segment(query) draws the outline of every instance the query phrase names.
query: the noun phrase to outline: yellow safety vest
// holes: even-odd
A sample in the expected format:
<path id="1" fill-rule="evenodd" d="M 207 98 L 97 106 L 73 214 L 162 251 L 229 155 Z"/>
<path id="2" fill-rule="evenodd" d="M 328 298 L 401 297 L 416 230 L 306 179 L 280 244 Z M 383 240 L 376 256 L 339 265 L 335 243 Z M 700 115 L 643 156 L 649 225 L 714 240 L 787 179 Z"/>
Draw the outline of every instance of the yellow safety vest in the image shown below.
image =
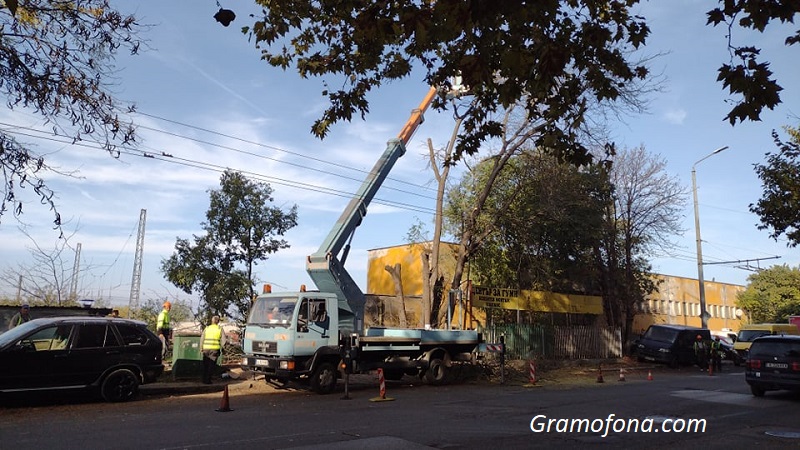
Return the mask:
<path id="1" fill-rule="evenodd" d="M 156 329 L 170 329 L 170 319 L 169 312 L 165 309 L 159 313 L 157 320 Z"/>
<path id="2" fill-rule="evenodd" d="M 222 330 L 220 326 L 215 324 L 211 324 L 206 327 L 204 331 L 204 337 L 202 345 L 202 350 L 218 350 L 221 348 L 220 343 L 222 334 Z"/>

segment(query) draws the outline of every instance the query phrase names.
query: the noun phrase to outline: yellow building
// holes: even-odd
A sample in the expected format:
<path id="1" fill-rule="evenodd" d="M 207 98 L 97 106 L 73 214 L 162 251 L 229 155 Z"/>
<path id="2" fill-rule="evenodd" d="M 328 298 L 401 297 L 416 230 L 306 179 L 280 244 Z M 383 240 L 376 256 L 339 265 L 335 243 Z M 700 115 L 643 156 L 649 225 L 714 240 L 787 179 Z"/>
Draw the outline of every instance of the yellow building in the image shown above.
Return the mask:
<path id="1" fill-rule="evenodd" d="M 418 243 L 368 250 L 367 289 L 367 311 L 366 320 L 368 325 L 395 325 L 401 311 L 405 310 L 409 326 L 420 326 L 422 290 L 422 256 L 431 243 Z M 699 286 L 696 279 L 656 274 L 659 291 L 651 295 L 640 307 L 633 324 L 633 332 L 643 332 L 650 324 L 663 323 L 700 326 Z M 706 309 L 709 315 L 708 326 L 711 330 L 731 329 L 738 332 L 744 314 L 736 305 L 737 294 L 744 290 L 744 286 L 705 280 Z M 440 259 L 440 269 L 446 283 L 451 280 L 457 251 L 455 244 L 442 243 Z M 457 308 L 453 313 L 454 322 L 462 323 L 469 328 L 474 326 L 472 313 L 479 313 L 468 306 L 463 312 Z M 392 268 L 399 264 L 403 304 L 399 304 L 395 284 L 387 267 Z M 469 280 L 469 271 L 464 271 L 464 280 Z M 451 288 L 446 284 L 442 289 L 445 293 Z M 496 288 L 508 288 L 508 286 L 492 286 Z"/>
<path id="2" fill-rule="evenodd" d="M 651 324 L 661 323 L 685 325 L 701 327 L 699 295 L 699 284 L 697 279 L 664 275 L 654 275 L 658 282 L 658 292 L 652 295 L 641 305 L 639 314 L 635 317 L 633 330 L 638 331 L 643 331 Z M 710 317 L 707 322 L 708 328 L 714 330 L 731 329 L 738 332 L 744 318 L 743 311 L 737 307 L 736 302 L 739 292 L 745 291 L 745 286 L 706 280 L 704 284 L 705 292 L 706 309 Z"/>

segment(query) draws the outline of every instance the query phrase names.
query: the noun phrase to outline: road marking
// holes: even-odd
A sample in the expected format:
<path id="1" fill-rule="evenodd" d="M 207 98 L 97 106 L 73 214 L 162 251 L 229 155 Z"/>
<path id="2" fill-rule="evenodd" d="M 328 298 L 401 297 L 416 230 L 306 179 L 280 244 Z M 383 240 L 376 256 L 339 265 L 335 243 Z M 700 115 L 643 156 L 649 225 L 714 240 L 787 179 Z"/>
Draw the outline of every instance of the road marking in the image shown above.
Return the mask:
<path id="1" fill-rule="evenodd" d="M 765 402 L 749 394 L 744 394 L 719 391 L 689 390 L 679 390 L 671 393 L 672 396 L 682 398 L 708 402 L 747 406 L 762 408 L 776 406 L 779 402 Z"/>

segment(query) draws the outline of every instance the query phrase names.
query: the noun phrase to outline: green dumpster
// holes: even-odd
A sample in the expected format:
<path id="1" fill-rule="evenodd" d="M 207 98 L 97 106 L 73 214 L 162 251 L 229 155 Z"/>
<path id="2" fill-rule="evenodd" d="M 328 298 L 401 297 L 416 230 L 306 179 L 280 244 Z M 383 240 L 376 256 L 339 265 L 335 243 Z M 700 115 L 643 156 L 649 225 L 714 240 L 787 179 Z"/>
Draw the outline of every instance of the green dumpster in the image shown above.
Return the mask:
<path id="1" fill-rule="evenodd" d="M 175 333 L 173 336 L 173 344 L 172 375 L 173 379 L 188 378 L 200 378 L 202 375 L 202 359 L 201 338 L 200 334 L 183 332 L 185 333 Z"/>
<path id="2" fill-rule="evenodd" d="M 194 332 L 176 332 L 173 336 L 173 345 L 172 374 L 173 380 L 189 378 L 201 378 L 203 370 L 203 357 L 201 345 L 201 334 Z M 213 375 L 219 375 L 225 371 L 216 366 Z M 218 367 L 222 361 L 222 354 L 216 362 Z"/>

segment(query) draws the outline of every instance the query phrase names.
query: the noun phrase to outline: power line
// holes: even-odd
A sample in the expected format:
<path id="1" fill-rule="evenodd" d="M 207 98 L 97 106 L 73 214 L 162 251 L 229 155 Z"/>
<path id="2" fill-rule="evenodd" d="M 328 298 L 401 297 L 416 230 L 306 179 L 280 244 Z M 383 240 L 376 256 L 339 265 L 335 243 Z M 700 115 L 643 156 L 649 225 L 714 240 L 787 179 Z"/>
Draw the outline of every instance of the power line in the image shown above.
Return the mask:
<path id="1" fill-rule="evenodd" d="M 159 155 L 156 151 L 150 153 L 130 146 L 118 145 L 115 150 L 120 154 L 142 157 L 220 173 L 232 168 L 215 164 L 175 156 L 162 151 Z M 271 183 L 308 191 L 337 196 L 349 199 L 353 197 L 354 193 L 298 181 L 285 179 L 244 170 L 234 169 L 253 178 Z M 48 132 L 26 127 L 15 127 L 19 129 L 23 129 L 37 134 L 15 132 L 15 134 L 27 137 L 106 151 L 100 142 L 87 140 L 73 142 L 72 138 L 51 136 Z M 379 198 L 375 198 L 372 203 L 399 208 L 426 214 L 434 214 L 434 209 L 413 204 Z M 1 122 L 0 125 L 10 125 Z M 89 145 L 88 143 L 96 144 L 96 146 Z"/>

